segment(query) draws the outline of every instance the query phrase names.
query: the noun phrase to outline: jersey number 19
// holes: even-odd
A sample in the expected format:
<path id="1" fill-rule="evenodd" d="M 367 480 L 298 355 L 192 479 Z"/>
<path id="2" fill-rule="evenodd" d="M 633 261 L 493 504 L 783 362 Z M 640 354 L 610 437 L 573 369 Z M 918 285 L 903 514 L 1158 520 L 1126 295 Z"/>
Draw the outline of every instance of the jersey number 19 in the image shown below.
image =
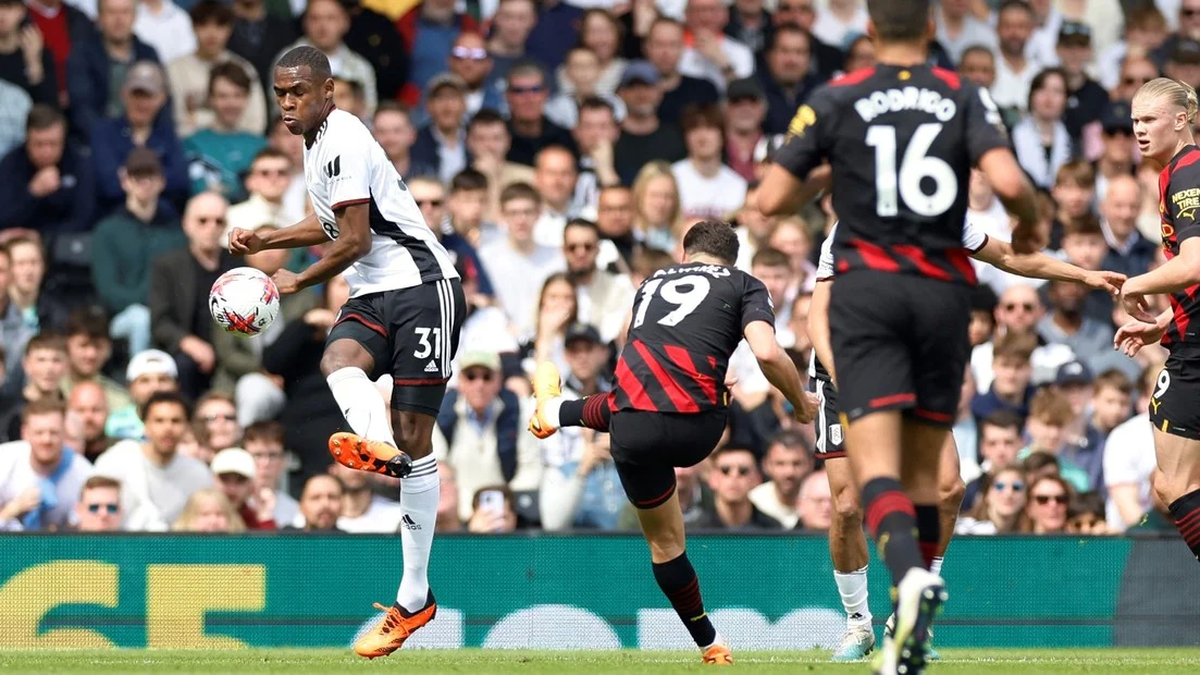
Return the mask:
<path id="1" fill-rule="evenodd" d="M 632 328 L 639 328 L 645 321 L 647 312 L 656 294 L 675 308 L 657 321 L 658 324 L 671 327 L 675 326 L 694 311 L 703 302 L 712 288 L 709 279 L 701 275 L 689 275 L 665 282 L 661 279 L 652 279 L 644 284 Z"/>

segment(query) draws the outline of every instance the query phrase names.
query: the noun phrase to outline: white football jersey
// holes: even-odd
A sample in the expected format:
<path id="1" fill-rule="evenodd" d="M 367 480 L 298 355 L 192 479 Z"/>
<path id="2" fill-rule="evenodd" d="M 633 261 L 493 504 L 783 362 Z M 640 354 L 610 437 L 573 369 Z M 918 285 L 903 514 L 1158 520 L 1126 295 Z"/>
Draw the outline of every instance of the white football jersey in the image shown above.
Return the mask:
<path id="1" fill-rule="evenodd" d="M 336 239 L 339 233 L 335 211 L 342 207 L 357 204 L 370 204 L 371 250 L 342 274 L 349 284 L 351 297 L 390 290 L 414 287 L 428 282 L 459 277 L 447 252 L 427 226 L 417 204 L 382 148 L 358 118 L 344 111 L 333 110 L 322 125 L 312 146 L 304 145 L 304 163 L 307 188 L 316 215 L 329 239 Z"/>

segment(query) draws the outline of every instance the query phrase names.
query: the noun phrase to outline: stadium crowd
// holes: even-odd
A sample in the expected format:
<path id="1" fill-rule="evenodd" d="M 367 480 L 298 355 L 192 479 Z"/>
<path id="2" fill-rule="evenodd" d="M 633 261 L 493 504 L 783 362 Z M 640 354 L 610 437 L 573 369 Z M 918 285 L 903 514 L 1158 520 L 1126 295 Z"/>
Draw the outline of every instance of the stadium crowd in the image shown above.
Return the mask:
<path id="1" fill-rule="evenodd" d="M 637 529 L 601 434 L 569 428 L 542 442 L 523 430 L 532 406 L 529 378 L 538 360 L 557 361 L 570 394 L 608 391 L 618 344 L 639 282 L 672 260 L 687 225 L 705 218 L 729 219 L 743 244 L 738 265 L 761 279 L 772 294 L 781 342 L 805 372 L 811 349 L 806 324 L 819 244 L 836 219 L 827 201 L 788 218 L 768 218 L 756 209 L 756 181 L 801 104 L 824 81 L 874 64 L 864 0 L 468 0 L 197 0 L 0 0 L 0 442 L 0 528 L 7 530 L 327 530 L 394 533 L 399 525 L 398 481 L 332 464 L 325 440 L 345 423 L 318 367 L 323 341 L 349 291 L 340 280 L 284 298 L 280 316 L 263 335 L 247 340 L 224 334 L 209 317 L 207 291 L 221 272 L 246 263 L 265 272 L 303 269 L 321 250 L 268 251 L 235 260 L 224 249 L 229 229 L 285 228 L 307 213 L 301 144 L 274 117 L 271 64 L 292 45 L 311 44 L 331 57 L 338 105 L 368 123 L 462 274 L 471 312 L 434 436 L 442 489 L 439 531 Z M 1166 352 L 1148 347 L 1134 360 L 1112 351 L 1113 328 L 1129 318 L 1106 294 L 1065 283 L 1038 283 L 979 265 L 971 329 L 974 348 L 955 431 L 966 489 L 960 533 L 1100 533 L 1173 528 L 1149 489 L 1155 459 L 1146 409 Z M 1161 262 L 1157 169 L 1139 161 L 1128 104 L 1137 87 L 1162 73 L 1200 87 L 1200 0 L 941 0 L 931 60 L 988 90 L 1003 111 L 1021 165 L 1042 190 L 1040 216 L 1053 254 L 1081 267 L 1138 274 Z M 703 465 L 676 471 L 687 524 L 696 529 L 825 531 L 838 508 L 813 453 L 813 426 L 797 426 L 746 350 L 731 361 L 731 423 L 721 447 Z M 1010 219 L 980 175 L 969 185 L 970 215 L 991 237 L 1008 238 Z M 491 490 L 503 495 L 503 508 L 478 507 Z"/>

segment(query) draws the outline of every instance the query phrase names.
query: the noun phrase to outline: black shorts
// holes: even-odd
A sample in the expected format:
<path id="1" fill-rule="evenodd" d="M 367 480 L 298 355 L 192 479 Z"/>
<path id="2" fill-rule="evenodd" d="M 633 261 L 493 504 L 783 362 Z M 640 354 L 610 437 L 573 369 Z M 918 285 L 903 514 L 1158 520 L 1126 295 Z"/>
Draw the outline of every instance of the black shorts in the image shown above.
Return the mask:
<path id="1" fill-rule="evenodd" d="M 611 453 L 626 496 L 637 509 L 651 509 L 663 504 L 673 495 L 676 487 L 674 467 L 691 467 L 704 460 L 714 450 L 726 427 L 726 410 L 712 410 L 700 413 L 666 413 L 635 411 L 620 411 L 613 413 L 610 426 Z"/>
<path id="2" fill-rule="evenodd" d="M 458 279 L 444 279 L 409 288 L 368 294 L 352 298 L 344 304 L 326 341 L 327 345 L 339 339 L 351 339 L 363 346 L 374 359 L 372 380 L 389 373 L 393 378 L 392 408 L 436 416 L 441 406 L 466 313 L 465 297 Z"/>
<path id="3" fill-rule="evenodd" d="M 1172 352 L 1155 383 L 1149 407 L 1149 416 L 1154 427 L 1169 434 L 1200 441 L 1200 350 L 1184 347 Z"/>
<path id="4" fill-rule="evenodd" d="M 831 382 L 818 377 L 810 377 L 808 386 L 808 390 L 816 394 L 821 402 L 821 406 L 814 421 L 816 436 L 815 458 L 822 460 L 841 458 L 845 456 L 843 429 L 839 418 L 837 406 L 837 390 Z"/>
<path id="5" fill-rule="evenodd" d="M 917 276 L 873 271 L 856 271 L 838 277 L 832 289 L 830 305 L 831 342 L 839 380 L 839 411 L 848 423 L 874 412 L 899 409 L 925 423 L 945 428 L 953 426 L 965 370 L 970 354 L 968 331 L 970 316 L 970 289 L 966 286 Z"/>

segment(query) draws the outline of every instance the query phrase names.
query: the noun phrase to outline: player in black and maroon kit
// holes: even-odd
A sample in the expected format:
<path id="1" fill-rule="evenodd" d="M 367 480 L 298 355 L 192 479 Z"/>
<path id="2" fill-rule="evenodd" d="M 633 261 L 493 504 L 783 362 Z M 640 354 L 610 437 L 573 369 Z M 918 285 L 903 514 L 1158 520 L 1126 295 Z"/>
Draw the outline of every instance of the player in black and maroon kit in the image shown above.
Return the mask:
<path id="1" fill-rule="evenodd" d="M 533 383 L 538 404 L 529 430 L 542 439 L 564 426 L 583 426 L 610 432 L 612 456 L 626 494 L 635 507 L 650 549 L 655 579 L 702 651 L 705 663 L 731 663 L 731 654 L 705 614 L 695 572 L 686 555 L 684 524 L 676 492 L 674 468 L 692 466 L 704 460 L 716 446 L 726 426 L 727 391 L 724 383 L 729 357 L 744 337 L 769 381 L 781 391 L 796 411 L 796 420 L 807 423 L 816 415 L 817 398 L 804 391 L 797 370 L 775 338 L 773 309 L 768 291 L 759 280 L 734 268 L 739 244 L 729 223 L 706 221 L 694 225 L 683 238 L 684 262 L 656 272 L 642 284 L 636 296 L 628 338 L 617 364 L 615 389 L 610 393 L 576 400 L 561 400 L 558 370 L 550 363 L 540 364 Z"/>
<path id="2" fill-rule="evenodd" d="M 1167 262 L 1158 268 L 1128 280 L 1123 287 L 1122 302 L 1135 319 L 1118 330 L 1113 344 L 1132 357 L 1143 345 L 1159 341 L 1171 352 L 1151 398 L 1149 414 L 1153 425 L 1158 474 L 1152 483 L 1191 551 L 1200 559 L 1200 216 L 1200 148 L 1196 147 L 1191 128 L 1197 114 L 1197 94 L 1189 85 L 1161 77 L 1142 86 L 1133 99 L 1132 111 L 1135 133 L 1142 154 L 1164 165 L 1159 181 L 1160 191 L 1161 232 Z M 1148 314 L 1145 295 L 1170 294 L 1170 307 L 1155 318 Z"/>
<path id="3" fill-rule="evenodd" d="M 886 637 L 876 666 L 881 673 L 917 673 L 923 669 L 928 628 L 946 596 L 943 579 L 929 571 L 918 540 L 932 553 L 940 537 L 937 476 L 941 451 L 954 419 L 968 355 L 969 288 L 976 280 L 962 241 L 970 168 L 978 164 L 1018 222 L 1012 245 L 1017 254 L 1036 249 L 1034 194 L 1010 151 L 997 108 L 987 92 L 947 71 L 927 66 L 927 48 L 934 31 L 927 0 L 869 0 L 868 7 L 878 66 L 850 73 L 818 91 L 797 111 L 784 146 L 779 150 L 758 192 L 759 208 L 770 215 L 788 212 L 828 184 L 821 163 L 830 162 L 834 209 L 841 221 L 833 246 L 838 282 L 833 286 L 829 321 L 847 451 L 865 508 L 865 518 L 897 587 L 895 635 Z"/>

